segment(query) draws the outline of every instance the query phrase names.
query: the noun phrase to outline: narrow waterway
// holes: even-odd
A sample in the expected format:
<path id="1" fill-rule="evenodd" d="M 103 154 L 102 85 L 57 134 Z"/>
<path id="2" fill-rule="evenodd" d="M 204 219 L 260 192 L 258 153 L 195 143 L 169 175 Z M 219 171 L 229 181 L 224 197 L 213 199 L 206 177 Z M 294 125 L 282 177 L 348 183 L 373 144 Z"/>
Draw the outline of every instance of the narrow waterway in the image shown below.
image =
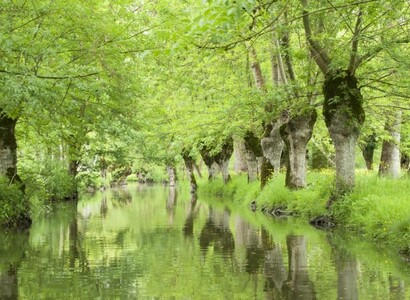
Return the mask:
<path id="1" fill-rule="evenodd" d="M 338 235 L 316 230 L 297 219 L 276 220 L 259 213 L 224 205 L 217 199 L 190 199 L 188 195 L 179 195 L 176 191 L 160 185 L 152 186 L 136 186 L 99 193 L 91 196 L 83 195 L 77 207 L 67 204 L 61 205 L 46 216 L 35 221 L 30 231 L 25 233 L 13 233 L 0 231 L 0 299 L 326 299 L 410 299 L 410 265 L 394 253 L 375 249 L 374 245 L 364 243 L 357 239 L 346 239 Z"/>

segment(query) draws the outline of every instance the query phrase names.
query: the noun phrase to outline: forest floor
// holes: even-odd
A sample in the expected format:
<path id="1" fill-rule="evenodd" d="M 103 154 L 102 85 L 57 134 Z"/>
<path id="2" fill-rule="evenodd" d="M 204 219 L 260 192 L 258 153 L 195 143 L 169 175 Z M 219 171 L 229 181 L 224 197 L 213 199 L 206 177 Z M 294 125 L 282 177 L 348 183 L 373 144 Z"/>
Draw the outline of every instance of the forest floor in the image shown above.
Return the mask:
<path id="1" fill-rule="evenodd" d="M 227 185 L 222 184 L 222 180 L 216 179 L 210 182 L 204 180 L 199 182 L 199 195 L 204 194 L 221 197 L 227 201 L 232 201 L 240 205 L 278 217 L 289 215 L 300 217 L 310 221 L 319 216 L 324 217 L 332 222 L 335 227 L 360 238 L 397 249 L 403 256 L 410 257 L 410 178 L 405 176 L 397 180 L 385 178 L 379 178 L 375 172 L 361 170 L 357 170 L 356 185 L 354 191 L 335 202 L 329 210 L 326 209 L 326 203 L 330 196 L 333 184 L 334 174 L 331 170 L 325 170 L 318 172 L 309 172 L 307 178 L 308 184 L 307 189 L 292 191 L 284 187 L 285 174 L 276 175 L 261 191 L 259 182 L 248 183 L 246 175 L 235 175 Z"/>

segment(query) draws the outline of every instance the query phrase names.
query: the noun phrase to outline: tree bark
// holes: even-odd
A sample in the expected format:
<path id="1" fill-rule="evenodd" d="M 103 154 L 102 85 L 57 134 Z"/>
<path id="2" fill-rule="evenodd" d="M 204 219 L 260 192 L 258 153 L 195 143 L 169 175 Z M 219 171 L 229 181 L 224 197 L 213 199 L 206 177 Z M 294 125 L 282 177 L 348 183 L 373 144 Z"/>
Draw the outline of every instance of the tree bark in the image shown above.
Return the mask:
<path id="1" fill-rule="evenodd" d="M 365 161 L 367 170 L 373 170 L 373 163 L 374 151 L 376 148 L 376 135 L 377 134 L 373 133 L 372 134 L 366 137 L 364 141 L 364 145 L 361 148 L 363 157 Z"/>
<path id="2" fill-rule="evenodd" d="M 208 173 L 208 180 L 213 180 L 218 174 L 218 167 L 215 161 L 215 156 L 211 154 L 212 149 L 211 149 L 206 145 L 202 142 L 198 145 L 198 146 L 202 159 L 207 167 Z"/>
<path id="3" fill-rule="evenodd" d="M 177 178 L 176 171 L 175 167 L 170 165 L 167 165 L 167 171 L 169 179 L 169 186 L 171 187 L 175 187 L 176 185 Z"/>
<path id="4" fill-rule="evenodd" d="M 270 163 L 273 168 L 274 173 L 279 173 L 280 167 L 280 162 L 283 149 L 284 143 L 281 136 L 280 129 L 282 122 L 278 121 L 274 123 L 269 135 L 261 139 L 261 145 L 264 157 L 268 159 Z"/>
<path id="5" fill-rule="evenodd" d="M 231 155 L 232 157 L 233 149 L 233 140 L 230 136 L 223 143 L 221 151 L 215 155 L 215 161 L 218 165 L 221 171 L 223 179 L 223 181 L 225 184 L 229 182 L 231 178 L 229 174 L 229 162 Z"/>
<path id="6" fill-rule="evenodd" d="M 392 139 L 383 141 L 382 150 L 379 168 L 379 176 L 389 176 L 393 178 L 398 178 L 400 175 L 400 153 L 399 149 L 400 139 L 401 117 L 402 113 L 403 112 L 399 111 L 394 114 L 392 119 L 387 121 L 385 127 L 389 134 Z"/>
<path id="7" fill-rule="evenodd" d="M 188 179 L 190 184 L 190 193 L 192 194 L 196 194 L 197 188 L 197 184 L 194 173 L 194 159 L 190 156 L 190 152 L 189 149 L 183 149 L 181 153 L 182 157 L 184 161 L 187 172 Z"/>
<path id="8" fill-rule="evenodd" d="M 362 105 L 362 96 L 355 76 L 343 70 L 330 71 L 326 74 L 323 86 L 324 99 L 323 114 L 325 118 L 325 122 L 328 129 L 335 148 L 336 178 L 336 189 L 334 192 L 335 199 L 349 191 L 354 187 L 355 181 L 355 156 L 356 144 L 365 115 Z"/>
<path id="9" fill-rule="evenodd" d="M 248 178 L 248 182 L 250 182 L 254 181 L 258 179 L 258 158 L 263 157 L 262 148 L 259 140 L 252 131 L 247 131 L 244 137 L 245 145 L 247 152 L 247 160 Z"/>
<path id="10" fill-rule="evenodd" d="M 317 116 L 316 110 L 312 110 L 304 115 L 297 116 L 292 118 L 281 127 L 280 133 L 287 147 L 288 156 L 287 157 L 286 186 L 291 189 L 298 189 L 306 187 L 306 170 L 307 166 L 306 157 L 306 147 L 312 135 L 313 129 Z"/>
<path id="11" fill-rule="evenodd" d="M 234 171 L 237 173 L 247 172 L 247 159 L 246 148 L 245 143 L 243 139 L 238 139 L 234 141 L 234 160 L 235 158 L 234 165 Z"/>
<path id="12" fill-rule="evenodd" d="M 11 183 L 21 183 L 21 179 L 19 177 L 17 173 L 17 145 L 15 133 L 15 127 L 18 119 L 8 117 L 0 108 L 0 176 L 5 176 L 9 179 Z"/>

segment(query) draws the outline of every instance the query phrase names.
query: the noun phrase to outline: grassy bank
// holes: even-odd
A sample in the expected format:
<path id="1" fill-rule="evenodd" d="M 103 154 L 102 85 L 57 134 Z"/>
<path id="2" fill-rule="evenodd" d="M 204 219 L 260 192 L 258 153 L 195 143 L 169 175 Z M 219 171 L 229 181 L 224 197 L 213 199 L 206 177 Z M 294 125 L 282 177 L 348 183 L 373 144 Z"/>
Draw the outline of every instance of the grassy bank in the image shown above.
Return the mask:
<path id="1" fill-rule="evenodd" d="M 398 180 L 380 178 L 373 172 L 358 172 L 356 188 L 353 192 L 334 204 L 330 212 L 325 209 L 326 202 L 329 198 L 334 174 L 330 171 L 308 173 L 308 186 L 305 190 L 291 191 L 284 187 L 284 174 L 280 174 L 271 180 L 264 189 L 260 192 L 259 182 L 247 183 L 246 176 L 234 176 L 231 182 L 225 186 L 219 179 L 211 182 L 204 181 L 200 182 L 199 194 L 212 195 L 226 199 L 230 199 L 239 205 L 250 206 L 252 201 L 256 201 L 258 210 L 269 208 L 279 207 L 307 220 L 320 215 L 329 215 L 335 220 L 336 228 L 349 232 L 353 235 L 372 241 L 400 249 L 403 253 L 410 255 L 410 198 L 407 193 L 410 189 L 410 178 L 404 177 Z"/>

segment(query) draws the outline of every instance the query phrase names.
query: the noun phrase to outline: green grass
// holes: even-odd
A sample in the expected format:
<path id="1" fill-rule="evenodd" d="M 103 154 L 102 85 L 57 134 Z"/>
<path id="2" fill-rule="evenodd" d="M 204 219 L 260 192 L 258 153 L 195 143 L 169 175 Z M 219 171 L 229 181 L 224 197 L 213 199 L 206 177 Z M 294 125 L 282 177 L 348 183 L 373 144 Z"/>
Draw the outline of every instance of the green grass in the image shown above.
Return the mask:
<path id="1" fill-rule="evenodd" d="M 408 193 L 410 189 L 410 178 L 406 177 L 396 180 L 385 178 L 379 178 L 375 172 L 357 171 L 356 186 L 353 192 L 336 202 L 328 212 L 325 207 L 326 203 L 330 196 L 334 175 L 332 171 L 324 170 L 320 172 L 310 172 L 307 177 L 308 187 L 302 190 L 292 191 L 284 187 L 285 175 L 281 174 L 274 176 L 261 192 L 259 182 L 248 183 L 245 175 L 234 176 L 231 182 L 225 185 L 218 179 L 210 182 L 203 180 L 199 182 L 199 194 L 213 195 L 233 202 L 240 205 L 249 207 L 251 202 L 256 200 L 259 209 L 266 207 L 271 208 L 280 207 L 292 212 L 302 218 L 308 219 L 321 215 L 331 215 L 335 220 L 338 227 L 354 235 L 359 236 L 368 240 L 398 248 L 410 255 L 410 197 Z"/>

